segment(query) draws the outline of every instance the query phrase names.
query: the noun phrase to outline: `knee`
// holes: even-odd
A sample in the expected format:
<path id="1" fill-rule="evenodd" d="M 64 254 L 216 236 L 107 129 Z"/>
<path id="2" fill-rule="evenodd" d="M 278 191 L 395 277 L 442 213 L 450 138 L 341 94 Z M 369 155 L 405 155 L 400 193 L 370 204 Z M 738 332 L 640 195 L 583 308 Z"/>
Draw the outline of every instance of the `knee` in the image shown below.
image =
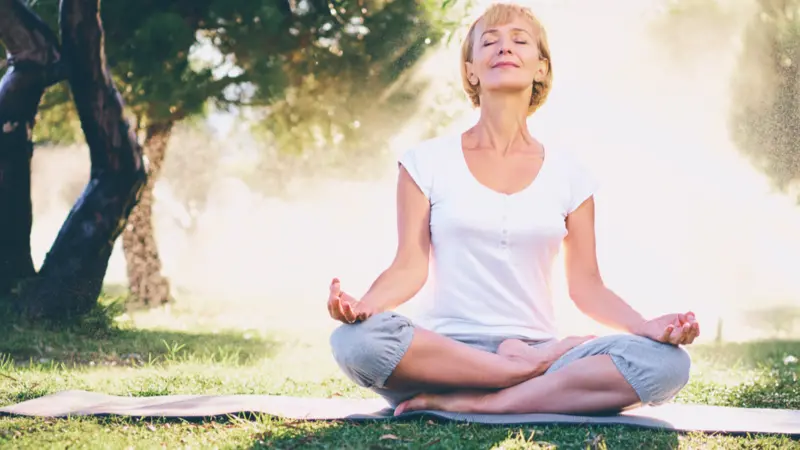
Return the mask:
<path id="1" fill-rule="evenodd" d="M 689 382 L 691 366 L 691 357 L 683 348 L 654 341 L 650 339 L 638 336 L 630 336 L 620 347 L 619 358 L 625 361 L 622 364 L 628 372 L 626 377 L 639 395 L 643 403 L 656 405 L 667 402 L 676 396 Z"/>
<path id="2" fill-rule="evenodd" d="M 343 372 L 354 382 L 363 387 L 382 387 L 386 380 L 406 351 L 413 335 L 413 327 L 410 321 L 401 315 L 391 312 L 385 312 L 374 316 L 363 322 L 352 324 L 344 324 L 335 329 L 330 338 L 331 349 L 334 359 Z"/>

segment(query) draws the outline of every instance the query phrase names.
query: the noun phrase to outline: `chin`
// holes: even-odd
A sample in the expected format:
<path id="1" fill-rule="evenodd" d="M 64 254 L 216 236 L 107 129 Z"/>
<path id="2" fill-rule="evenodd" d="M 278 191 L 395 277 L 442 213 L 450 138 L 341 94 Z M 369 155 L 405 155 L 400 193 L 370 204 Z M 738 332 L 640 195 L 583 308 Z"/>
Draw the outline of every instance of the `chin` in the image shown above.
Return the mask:
<path id="1" fill-rule="evenodd" d="M 530 91 L 531 84 L 527 83 L 519 84 L 521 83 L 499 83 L 494 85 L 486 86 L 487 85 L 482 86 L 485 91 L 490 92 L 502 94 L 508 94 L 517 93 L 521 95 L 525 94 L 526 92 Z"/>
<path id="2" fill-rule="evenodd" d="M 494 91 L 508 93 L 508 92 L 523 91 L 530 88 L 532 84 L 530 77 L 522 77 L 510 74 L 507 76 L 503 76 L 493 77 L 493 79 L 482 82 L 482 89 L 489 91 Z"/>

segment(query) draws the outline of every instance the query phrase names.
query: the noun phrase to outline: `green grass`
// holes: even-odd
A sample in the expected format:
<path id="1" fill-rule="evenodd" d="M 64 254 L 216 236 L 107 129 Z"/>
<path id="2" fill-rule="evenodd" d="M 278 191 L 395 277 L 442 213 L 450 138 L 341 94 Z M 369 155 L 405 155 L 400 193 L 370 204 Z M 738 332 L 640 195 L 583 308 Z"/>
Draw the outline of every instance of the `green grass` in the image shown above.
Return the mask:
<path id="1" fill-rule="evenodd" d="M 136 329 L 126 324 L 112 329 L 96 326 L 54 331 L 39 326 L 4 323 L 0 327 L 0 406 L 68 389 L 82 389 L 120 395 L 146 396 L 181 393 L 272 394 L 325 397 L 373 397 L 370 392 L 355 387 L 343 378 L 328 352 L 325 328 L 316 333 L 272 333 L 256 330 L 216 330 L 181 326 L 177 317 L 169 330 L 140 324 Z M 637 449 L 682 448 L 800 448 L 800 442 L 778 436 L 755 436 L 741 437 L 643 430 L 622 427 L 578 426 L 497 427 L 452 423 L 434 423 L 425 419 L 394 423 L 347 424 L 335 422 L 309 423 L 260 417 L 248 419 L 236 418 L 204 422 L 110 418 L 37 419 L 12 417 L 0 419 L 0 448 L 36 448 L 335 448 L 506 448 L 633 448 Z M 690 347 L 694 362 L 692 381 L 675 401 L 734 406 L 800 409 L 800 363 L 791 357 L 800 358 L 800 341 L 765 341 L 737 344 L 704 344 Z"/>

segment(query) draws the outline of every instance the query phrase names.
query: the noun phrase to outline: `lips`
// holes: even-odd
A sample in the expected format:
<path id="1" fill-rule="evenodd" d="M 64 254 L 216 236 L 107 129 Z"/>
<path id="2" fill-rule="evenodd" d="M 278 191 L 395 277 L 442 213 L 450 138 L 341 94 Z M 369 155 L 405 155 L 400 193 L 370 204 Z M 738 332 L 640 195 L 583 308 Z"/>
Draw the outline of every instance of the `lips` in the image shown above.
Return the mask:
<path id="1" fill-rule="evenodd" d="M 506 61 L 502 62 L 498 62 L 492 66 L 493 68 L 504 67 L 513 67 L 517 68 L 520 66 L 517 64 L 512 62 Z"/>

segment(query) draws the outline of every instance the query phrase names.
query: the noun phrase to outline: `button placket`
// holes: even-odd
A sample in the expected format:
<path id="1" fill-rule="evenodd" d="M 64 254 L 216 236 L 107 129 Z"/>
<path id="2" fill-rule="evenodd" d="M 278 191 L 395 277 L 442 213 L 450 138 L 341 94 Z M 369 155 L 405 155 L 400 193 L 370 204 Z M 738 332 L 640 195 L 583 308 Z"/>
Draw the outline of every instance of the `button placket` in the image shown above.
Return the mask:
<path id="1" fill-rule="evenodd" d="M 509 241 L 509 222 L 508 218 L 509 206 L 509 196 L 504 196 L 502 215 L 501 218 L 501 237 L 500 244 L 502 249 L 508 249 Z"/>

